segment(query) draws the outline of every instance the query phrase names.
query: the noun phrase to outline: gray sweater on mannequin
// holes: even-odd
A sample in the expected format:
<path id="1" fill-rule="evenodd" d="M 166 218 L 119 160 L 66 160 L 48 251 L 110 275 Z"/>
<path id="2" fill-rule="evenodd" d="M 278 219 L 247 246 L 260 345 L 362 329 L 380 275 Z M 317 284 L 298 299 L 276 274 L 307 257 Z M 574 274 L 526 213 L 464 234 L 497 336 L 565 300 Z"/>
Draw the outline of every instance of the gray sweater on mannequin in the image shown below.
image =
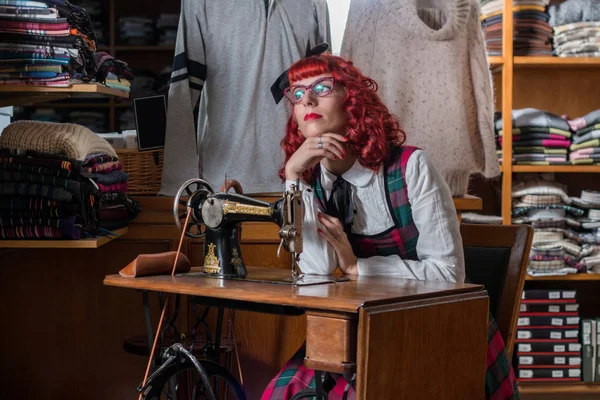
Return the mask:
<path id="1" fill-rule="evenodd" d="M 172 196 L 187 179 L 200 177 L 206 180 L 217 190 L 223 184 L 225 175 L 240 182 L 246 193 L 281 192 L 285 187 L 276 173 L 284 160 L 279 147 L 291 109 L 285 100 L 276 105 L 269 89 L 275 80 L 293 63 L 305 55 L 307 46 L 330 41 L 329 25 L 326 0 L 186 0 L 182 0 L 175 55 L 169 95 L 167 126 L 161 194 Z M 197 132 L 194 125 L 193 110 L 200 100 Z"/>

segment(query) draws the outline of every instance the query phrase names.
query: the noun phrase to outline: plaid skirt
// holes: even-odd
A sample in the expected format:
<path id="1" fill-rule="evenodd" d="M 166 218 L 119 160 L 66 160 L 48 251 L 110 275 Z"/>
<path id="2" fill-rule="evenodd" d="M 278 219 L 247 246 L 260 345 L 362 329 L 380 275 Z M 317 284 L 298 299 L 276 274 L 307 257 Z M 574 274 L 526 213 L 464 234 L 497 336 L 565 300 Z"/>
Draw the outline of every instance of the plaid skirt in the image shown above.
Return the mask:
<path id="1" fill-rule="evenodd" d="M 503 340 L 494 320 L 490 314 L 488 328 L 488 340 L 485 387 L 485 400 L 519 400 L 519 394 L 514 372 L 506 351 Z M 261 400 L 288 400 L 296 393 L 308 387 L 315 388 L 315 376 L 313 370 L 307 369 L 304 365 L 305 347 L 303 347 L 287 362 L 279 373 L 271 381 L 261 396 Z M 341 400 L 347 383 L 343 376 L 336 376 L 336 384 L 333 390 L 328 395 L 328 400 Z M 347 399 L 352 400 L 356 399 L 354 390 L 350 389 Z"/>

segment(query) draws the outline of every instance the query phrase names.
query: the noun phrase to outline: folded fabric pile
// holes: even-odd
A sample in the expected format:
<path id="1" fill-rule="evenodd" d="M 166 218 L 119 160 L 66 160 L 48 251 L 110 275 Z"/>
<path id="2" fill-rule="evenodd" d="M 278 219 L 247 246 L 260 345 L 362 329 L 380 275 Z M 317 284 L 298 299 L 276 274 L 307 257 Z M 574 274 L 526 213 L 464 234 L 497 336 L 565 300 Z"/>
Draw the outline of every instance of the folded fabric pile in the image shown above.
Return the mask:
<path id="1" fill-rule="evenodd" d="M 45 122 L 62 122 L 64 118 L 62 114 L 61 114 L 54 108 L 36 108 L 29 114 L 29 118 L 15 118 L 15 120 L 28 119 Z"/>
<path id="2" fill-rule="evenodd" d="M 136 126 L 134 110 L 130 109 L 126 109 L 119 114 L 118 121 L 118 130 L 121 131 L 132 130 L 136 130 Z"/>
<path id="3" fill-rule="evenodd" d="M 104 84 L 109 87 L 124 91 L 129 93 L 130 91 L 131 82 L 134 78 L 131 70 L 125 62 L 116 59 L 108 53 L 102 51 L 94 53 L 94 59 L 97 69 L 95 81 Z"/>
<path id="4" fill-rule="evenodd" d="M 107 130 L 108 122 L 106 113 L 99 111 L 91 111 L 78 110 L 69 112 L 68 117 L 68 122 L 84 126 L 89 129 L 93 132 L 106 132 Z"/>
<path id="5" fill-rule="evenodd" d="M 134 98 L 139 97 L 147 96 L 156 94 L 157 75 L 153 72 L 148 70 L 135 70 L 135 79 L 131 85 L 131 90 L 130 97 Z"/>
<path id="6" fill-rule="evenodd" d="M 585 207 L 600 206 L 600 193 L 596 195 L 592 192 L 583 192 L 581 198 L 569 197 L 565 186 L 556 182 L 537 180 L 539 181 L 518 182 L 513 185 L 512 194 L 513 199 L 512 222 L 516 224 L 530 224 L 534 229 L 534 236 L 528 269 L 528 273 L 532 275 L 561 275 L 569 273 L 586 272 L 599 261 L 592 254 L 600 244 L 600 236 L 595 235 L 600 227 L 600 209 L 597 215 L 586 211 Z M 597 218 L 597 222 L 589 217 Z"/>
<path id="7" fill-rule="evenodd" d="M 95 66 L 92 55 L 95 50 L 95 39 L 89 16 L 84 10 L 64 0 L 0 0 L 0 83 L 63 87 L 69 87 L 74 79 L 90 80 L 95 74 Z"/>
<path id="8" fill-rule="evenodd" d="M 565 119 L 548 112 L 531 108 L 513 110 L 512 117 L 513 164 L 522 165 L 569 165 L 567 158 L 568 150 L 571 144 L 571 134 L 569 125 Z M 504 132 L 502 117 L 495 122 L 496 135 L 498 144 L 502 145 Z M 498 150 L 497 153 L 501 163 L 502 150 Z"/>
<path id="9" fill-rule="evenodd" d="M 155 85 L 155 94 L 168 94 L 168 92 L 171 80 L 172 70 L 172 65 L 168 65 L 163 67 L 160 72 L 156 80 Z"/>
<path id="10" fill-rule="evenodd" d="M 132 45 L 148 45 L 156 43 L 156 38 L 154 20 L 145 17 L 128 16 L 119 18 L 119 27 L 120 35 L 119 35 L 121 43 Z"/>
<path id="11" fill-rule="evenodd" d="M 179 20 L 179 15 L 175 13 L 161 13 L 159 17 L 156 21 L 156 28 L 159 35 L 158 44 L 166 46 L 169 45 L 175 45 L 176 41 L 177 31 Z"/>
<path id="12" fill-rule="evenodd" d="M 120 194 L 131 203 L 135 203 L 122 194 L 126 188 L 127 176 L 113 166 L 92 167 L 105 164 L 98 162 L 99 153 L 108 162 L 117 163 L 115 150 L 102 138 L 81 125 L 26 121 L 17 121 L 5 128 L 0 136 L 0 239 L 30 239 L 53 238 L 76 239 L 108 233 L 102 229 L 98 206 L 100 196 L 105 193 Z M 128 221 L 137 214 L 129 214 Z M 120 173 L 111 175 L 112 170 Z"/>
<path id="13" fill-rule="evenodd" d="M 548 10 L 550 17 L 549 23 L 554 29 L 554 54 L 560 57 L 600 57 L 600 1 L 594 0 L 568 0 L 560 4 L 550 6 Z"/>
<path id="14" fill-rule="evenodd" d="M 569 157 L 572 164 L 581 164 L 585 165 L 600 164 L 600 108 L 582 117 L 567 121 L 571 128 L 575 133 L 572 138 L 572 144 L 570 148 L 571 151 Z"/>
<path id="15" fill-rule="evenodd" d="M 466 212 L 461 214 L 461 219 L 463 223 L 472 224 L 502 224 L 502 216 L 488 215 L 480 214 L 478 213 Z"/>
<path id="16" fill-rule="evenodd" d="M 83 164 L 83 169 L 96 184 L 99 192 L 98 201 L 98 220 L 100 228 L 107 230 L 119 229 L 128 225 L 129 221 L 136 217 L 141 209 L 139 203 L 125 195 L 128 185 L 128 175 L 122 171 L 122 166 L 116 155 L 112 155 L 100 152 L 87 155 Z"/>
<path id="17" fill-rule="evenodd" d="M 514 55 L 520 56 L 533 55 L 537 56 L 552 55 L 552 42 L 553 33 L 552 28 L 548 23 L 549 16 L 545 10 L 550 0 L 513 0 L 513 49 Z M 481 0 L 481 18 L 488 55 L 493 56 L 502 56 L 502 27 L 504 0 Z"/>

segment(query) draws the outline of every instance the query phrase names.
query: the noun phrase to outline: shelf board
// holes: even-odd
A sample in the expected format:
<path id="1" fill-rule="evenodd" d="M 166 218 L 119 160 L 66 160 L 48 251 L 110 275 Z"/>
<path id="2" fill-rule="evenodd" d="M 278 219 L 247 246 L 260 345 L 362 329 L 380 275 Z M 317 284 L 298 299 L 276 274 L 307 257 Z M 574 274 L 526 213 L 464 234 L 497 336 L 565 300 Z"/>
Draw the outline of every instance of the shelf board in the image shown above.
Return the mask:
<path id="1" fill-rule="evenodd" d="M 126 92 L 95 83 L 90 83 L 86 84 L 74 84 L 69 87 L 52 87 L 21 85 L 0 85 L 0 106 L 6 106 L 37 103 L 75 97 L 86 97 L 100 95 L 128 98 L 129 94 Z"/>
<path id="2" fill-rule="evenodd" d="M 557 383 L 549 382 L 519 382 L 519 390 L 521 394 L 554 395 L 560 394 L 569 395 L 577 394 L 578 395 L 587 395 L 594 396 L 595 399 L 600 393 L 600 382 L 555 382 Z"/>
<path id="3" fill-rule="evenodd" d="M 107 102 L 103 103 L 97 103 L 89 102 L 91 103 L 83 102 L 71 103 L 65 102 L 59 103 L 61 102 L 55 102 L 53 103 L 40 105 L 34 104 L 29 105 L 25 105 L 25 107 L 31 107 L 62 108 L 106 108 L 110 107 L 110 103 Z"/>
<path id="4" fill-rule="evenodd" d="M 488 61 L 490 65 L 502 65 L 504 62 L 504 57 L 500 56 L 488 56 Z"/>
<path id="5" fill-rule="evenodd" d="M 600 165 L 552 165 L 548 166 L 528 165 L 512 165 L 512 172 L 535 172 L 539 173 L 548 172 L 571 173 L 600 173 Z"/>
<path id="6" fill-rule="evenodd" d="M 549 172 L 560 173 L 600 173 L 600 165 L 556 165 L 552 166 L 526 165 L 512 165 L 512 172 L 523 173 L 545 173 Z M 500 169 L 503 174 L 505 170 L 504 165 L 500 165 Z"/>
<path id="7" fill-rule="evenodd" d="M 478 197 L 470 195 L 465 195 L 462 197 L 453 197 L 454 204 L 457 211 L 482 210 L 482 199 Z"/>
<path id="8" fill-rule="evenodd" d="M 115 46 L 114 49 L 116 51 L 154 51 L 174 51 L 176 46 L 172 45 L 123 45 L 121 46 Z"/>
<path id="9" fill-rule="evenodd" d="M 600 281 L 600 274 L 577 273 L 579 274 L 571 274 L 556 276 L 535 276 L 527 275 L 525 280 L 532 281 L 542 281 L 540 280 L 549 281 Z"/>
<path id="10" fill-rule="evenodd" d="M 127 227 L 112 231 L 116 236 L 107 237 L 89 238 L 77 240 L 0 240 L 0 248 L 43 248 L 76 249 L 85 249 L 98 248 L 107 243 L 119 237 L 124 235 L 128 232 L 128 228 Z"/>
<path id="11" fill-rule="evenodd" d="M 600 57 L 557 57 L 547 56 L 543 57 L 525 56 L 514 56 L 514 65 L 521 67 L 600 67 Z"/>

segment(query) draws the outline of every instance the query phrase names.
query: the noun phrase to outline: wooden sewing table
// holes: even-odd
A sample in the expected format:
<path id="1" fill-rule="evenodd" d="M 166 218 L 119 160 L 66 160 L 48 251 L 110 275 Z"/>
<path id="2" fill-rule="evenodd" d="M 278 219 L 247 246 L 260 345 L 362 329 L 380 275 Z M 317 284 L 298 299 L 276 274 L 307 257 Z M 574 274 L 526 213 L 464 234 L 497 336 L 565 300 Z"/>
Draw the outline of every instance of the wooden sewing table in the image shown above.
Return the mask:
<path id="1" fill-rule="evenodd" d="M 352 277 L 351 281 L 307 286 L 296 286 L 236 280 L 226 280 L 194 276 L 159 276 L 140 278 L 124 278 L 119 275 L 108 275 L 104 280 L 105 285 L 135 289 L 197 296 L 210 304 L 222 307 L 269 312 L 269 307 L 302 311 L 306 314 L 306 352 L 305 365 L 312 369 L 337 373 L 356 372 L 357 400 L 444 399 L 448 400 L 483 399 L 487 341 L 488 297 L 481 285 L 454 284 L 376 277 Z M 249 277 L 262 278 L 290 276 L 290 271 L 271 268 L 247 267 Z"/>

